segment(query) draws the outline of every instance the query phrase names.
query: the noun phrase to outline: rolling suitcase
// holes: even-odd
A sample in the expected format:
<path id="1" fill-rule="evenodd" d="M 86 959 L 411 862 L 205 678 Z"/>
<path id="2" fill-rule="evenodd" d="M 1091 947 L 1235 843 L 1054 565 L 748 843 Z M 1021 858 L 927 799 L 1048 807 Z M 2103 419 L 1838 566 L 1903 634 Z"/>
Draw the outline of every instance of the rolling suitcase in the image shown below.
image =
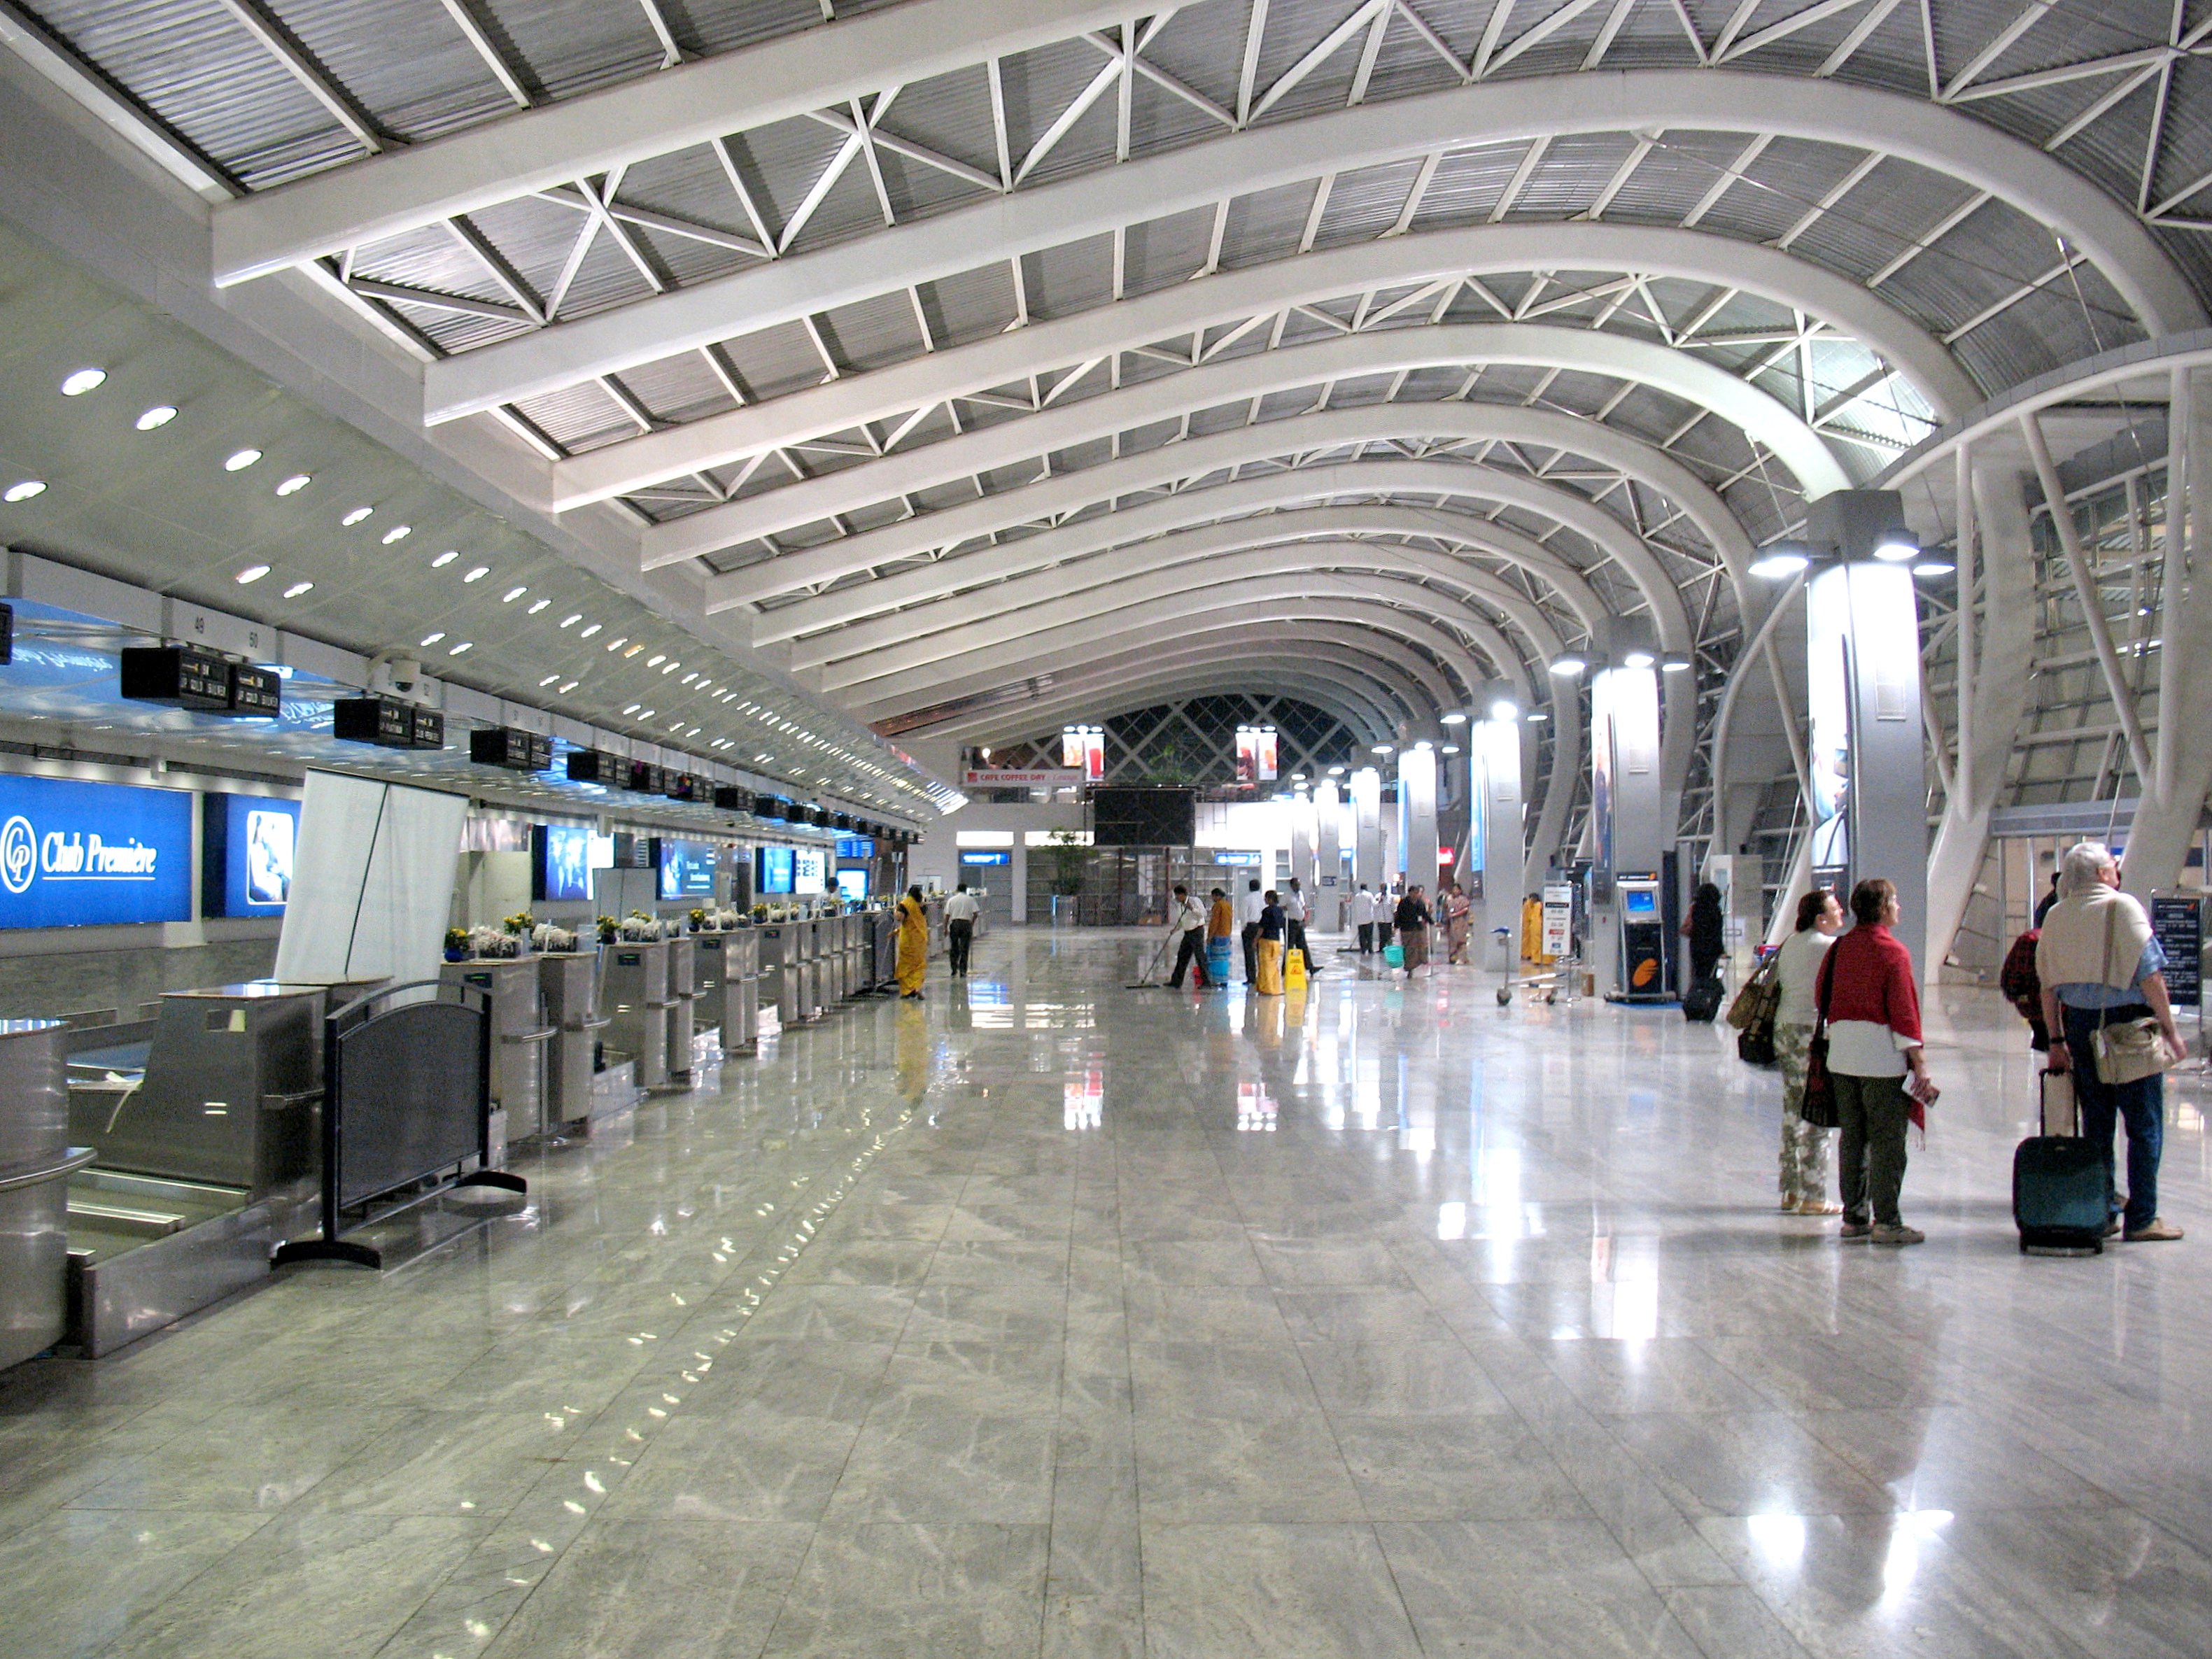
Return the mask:
<path id="1" fill-rule="evenodd" d="M 2070 1078 L 2063 1073 L 2042 1073 L 2041 1128 L 2044 1132 L 2021 1143 L 2015 1151 L 2013 1177 L 2014 1213 L 2022 1254 L 2059 1255 L 2100 1255 L 2109 1216 L 2109 1182 L 2103 1159 L 2092 1142 L 2080 1136 Z"/>
<path id="2" fill-rule="evenodd" d="M 1681 1004 L 1683 1015 L 1686 1020 L 1701 1023 L 1711 1023 L 1718 1014 L 1724 994 L 1724 987 L 1721 979 L 1716 976 L 1694 983 L 1684 994 Z"/>

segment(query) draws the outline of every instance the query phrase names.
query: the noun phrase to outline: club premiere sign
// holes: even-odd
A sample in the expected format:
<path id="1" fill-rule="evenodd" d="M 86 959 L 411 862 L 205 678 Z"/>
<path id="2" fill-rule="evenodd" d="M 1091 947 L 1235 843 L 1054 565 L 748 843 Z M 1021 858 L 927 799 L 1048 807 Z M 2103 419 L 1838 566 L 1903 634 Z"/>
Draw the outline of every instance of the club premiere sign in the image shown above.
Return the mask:
<path id="1" fill-rule="evenodd" d="M 187 792 L 22 776 L 0 777 L 0 927 L 19 928 L 186 921 L 191 915 L 192 802 Z"/>

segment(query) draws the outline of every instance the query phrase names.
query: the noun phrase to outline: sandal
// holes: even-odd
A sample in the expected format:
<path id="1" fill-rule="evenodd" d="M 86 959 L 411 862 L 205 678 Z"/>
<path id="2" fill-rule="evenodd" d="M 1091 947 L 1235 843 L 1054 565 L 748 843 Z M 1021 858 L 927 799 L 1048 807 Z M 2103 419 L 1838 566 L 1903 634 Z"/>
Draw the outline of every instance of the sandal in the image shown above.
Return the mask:
<path id="1" fill-rule="evenodd" d="M 1802 1199 L 1797 1205 L 1796 1213 L 1806 1216 L 1829 1217 L 1843 1214 L 1844 1206 L 1839 1202 L 1814 1199 Z"/>

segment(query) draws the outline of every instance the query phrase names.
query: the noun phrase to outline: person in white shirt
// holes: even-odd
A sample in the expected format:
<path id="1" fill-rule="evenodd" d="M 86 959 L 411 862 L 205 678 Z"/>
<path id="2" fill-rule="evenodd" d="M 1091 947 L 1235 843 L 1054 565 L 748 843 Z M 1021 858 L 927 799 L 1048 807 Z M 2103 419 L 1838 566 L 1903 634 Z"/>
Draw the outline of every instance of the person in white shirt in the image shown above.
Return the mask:
<path id="1" fill-rule="evenodd" d="M 980 902 L 963 882 L 945 902 L 944 914 L 947 929 L 949 970 L 953 976 L 967 976 L 975 921 L 980 915 Z"/>
<path id="2" fill-rule="evenodd" d="M 1306 939 L 1305 927 L 1310 913 L 1308 902 L 1296 877 L 1289 878 L 1286 890 L 1279 894 L 1278 902 L 1285 913 L 1286 931 L 1285 951 L 1285 959 L 1293 950 L 1304 956 L 1309 978 L 1318 972 Z"/>
<path id="3" fill-rule="evenodd" d="M 1206 960 L 1206 933 L 1208 908 L 1191 896 L 1187 887 L 1180 884 L 1174 887 L 1168 926 L 1170 937 L 1180 939 L 1175 966 L 1169 982 L 1171 988 L 1181 988 L 1187 967 L 1194 967 L 1198 989 L 1212 988 Z"/>
<path id="4" fill-rule="evenodd" d="M 1240 904 L 1241 939 L 1248 985 L 1257 982 L 1257 946 L 1265 902 L 1259 879 L 1252 879 Z"/>
<path id="5" fill-rule="evenodd" d="M 1809 1045 L 1818 1018 L 1815 983 L 1821 961 L 1844 924 L 1844 910 L 1831 890 L 1815 887 L 1800 900 L 1794 932 L 1778 951 L 1776 973 L 1780 993 L 1774 1017 L 1774 1047 L 1785 1083 L 1779 1173 L 1782 1212 L 1788 1213 L 1832 1216 L 1842 1209 L 1826 1194 L 1830 1131 L 1803 1122 L 1802 1112 Z"/>
<path id="6" fill-rule="evenodd" d="M 1373 954 L 1377 900 L 1367 884 L 1361 883 L 1351 900 L 1351 919 L 1357 933 L 1358 955 L 1366 956 Z"/>

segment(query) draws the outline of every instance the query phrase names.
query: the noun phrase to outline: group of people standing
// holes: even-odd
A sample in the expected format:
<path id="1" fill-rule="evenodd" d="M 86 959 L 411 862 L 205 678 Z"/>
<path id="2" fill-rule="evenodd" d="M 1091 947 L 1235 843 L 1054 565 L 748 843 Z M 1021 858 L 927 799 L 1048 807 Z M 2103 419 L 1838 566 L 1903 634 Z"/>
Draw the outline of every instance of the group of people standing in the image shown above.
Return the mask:
<path id="1" fill-rule="evenodd" d="M 1455 881 L 1447 880 L 1441 884 L 1433 908 L 1421 884 L 1376 891 L 1361 882 L 1351 897 L 1351 919 L 1363 957 L 1389 950 L 1395 932 L 1407 975 L 1429 963 L 1430 929 L 1441 929 L 1448 963 L 1465 963 L 1473 911 L 1472 899 Z"/>
<path id="2" fill-rule="evenodd" d="M 1838 1216 L 1841 1241 L 1903 1247 L 1923 1242 L 1924 1233 L 1903 1221 L 1900 1194 L 1907 1164 L 1907 1129 L 1936 1096 L 1927 1066 L 1917 981 L 1909 951 L 1892 931 L 1900 915 L 1893 884 L 1875 878 L 1856 884 L 1846 911 L 1832 892 L 1817 887 L 1800 899 L 1793 931 L 1776 956 L 1775 1051 L 1785 1080 L 1779 1171 L 1782 1211 L 1800 1215 Z M 2107 1233 L 2132 1243 L 2179 1240 L 2183 1231 L 2159 1216 L 2157 1200 L 2163 1123 L 2162 1074 L 2109 1083 L 2099 1075 L 2099 1035 L 2116 1024 L 2152 1023 L 2174 1060 L 2186 1055 L 2165 984 L 2166 957 L 2140 902 L 2120 890 L 2119 861 L 2102 843 L 2082 842 L 2067 850 L 2032 939 L 2037 993 L 2019 1001 L 2048 1044 L 2048 1069 L 2072 1076 L 2081 1133 L 2099 1148 L 2107 1173 Z M 1823 1036 L 1836 1120 L 1840 1203 L 1827 1196 L 1828 1128 L 1807 1118 L 1807 1085 L 1815 1036 Z M 2127 1191 L 2118 1189 L 2114 1135 L 2125 1125 Z"/>
<path id="3" fill-rule="evenodd" d="M 1208 902 L 1201 904 L 1182 884 L 1174 887 L 1168 922 L 1170 939 L 1179 943 L 1170 985 L 1180 989 L 1186 971 L 1194 969 L 1198 988 L 1225 988 L 1228 981 L 1216 973 L 1210 960 L 1210 946 L 1240 932 L 1246 981 L 1259 994 L 1281 994 L 1283 967 L 1291 952 L 1297 952 L 1308 976 L 1319 973 L 1305 936 L 1310 906 L 1297 878 L 1291 878 L 1285 890 L 1263 890 L 1259 880 L 1252 879 L 1243 899 L 1241 927 L 1237 910 L 1222 888 L 1211 889 Z"/>

